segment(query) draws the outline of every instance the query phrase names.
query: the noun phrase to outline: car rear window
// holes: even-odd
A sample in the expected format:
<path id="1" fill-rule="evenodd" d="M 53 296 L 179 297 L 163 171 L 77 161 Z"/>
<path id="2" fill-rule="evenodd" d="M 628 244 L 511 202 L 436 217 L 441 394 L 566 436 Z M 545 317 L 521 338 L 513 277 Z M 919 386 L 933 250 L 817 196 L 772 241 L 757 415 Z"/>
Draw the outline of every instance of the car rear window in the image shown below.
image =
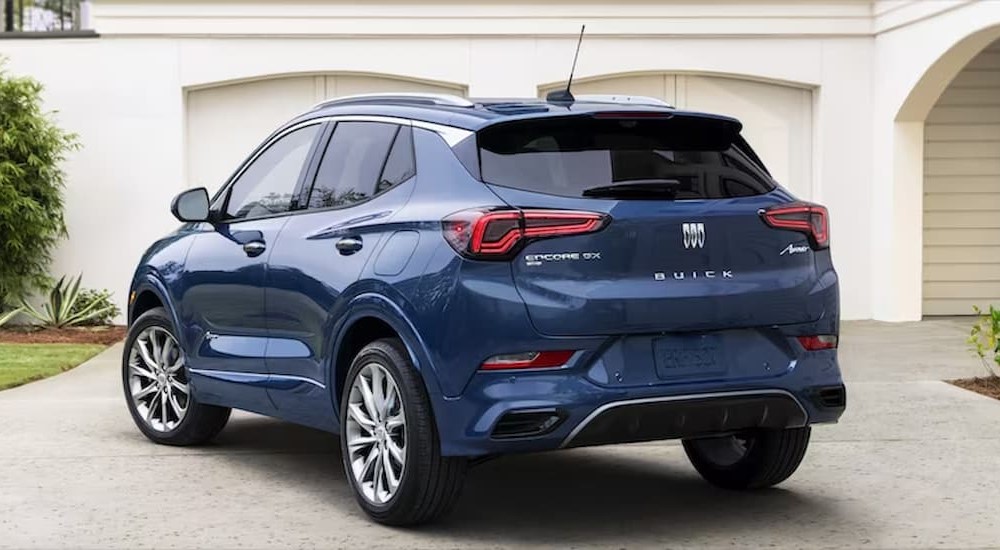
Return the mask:
<path id="1" fill-rule="evenodd" d="M 659 182 L 671 185 L 671 199 L 715 199 L 759 195 L 773 190 L 776 184 L 756 161 L 756 157 L 739 135 L 739 125 L 733 121 L 702 116 L 676 116 L 668 118 L 640 118 L 624 115 L 615 118 L 573 117 L 537 119 L 497 124 L 478 133 L 481 179 L 487 183 L 524 190 L 569 197 L 595 196 L 587 190 L 623 184 L 655 185 Z M 644 198 L 641 193 L 633 193 L 628 197 Z"/>

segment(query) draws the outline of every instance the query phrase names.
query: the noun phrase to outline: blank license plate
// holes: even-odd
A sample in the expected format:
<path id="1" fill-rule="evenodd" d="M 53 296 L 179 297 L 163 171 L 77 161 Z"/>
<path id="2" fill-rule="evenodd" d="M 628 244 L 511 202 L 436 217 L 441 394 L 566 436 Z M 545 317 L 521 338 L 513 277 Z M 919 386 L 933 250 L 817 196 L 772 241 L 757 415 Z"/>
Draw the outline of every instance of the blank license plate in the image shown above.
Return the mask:
<path id="1" fill-rule="evenodd" d="M 653 348 L 655 365 L 658 378 L 667 379 L 689 376 L 721 373 L 726 370 L 720 347 L 719 336 L 710 334 L 671 336 L 662 337 L 653 341 Z"/>

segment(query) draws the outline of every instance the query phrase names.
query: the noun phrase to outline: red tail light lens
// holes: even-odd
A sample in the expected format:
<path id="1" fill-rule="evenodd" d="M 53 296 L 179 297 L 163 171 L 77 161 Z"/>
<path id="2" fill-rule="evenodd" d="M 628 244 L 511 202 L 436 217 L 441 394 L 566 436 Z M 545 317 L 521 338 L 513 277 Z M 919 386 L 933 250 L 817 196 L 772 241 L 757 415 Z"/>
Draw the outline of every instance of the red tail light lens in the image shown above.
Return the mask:
<path id="1" fill-rule="evenodd" d="M 798 336 L 797 339 L 804 349 L 808 351 L 814 351 L 837 348 L 838 344 L 838 335 L 813 335 L 811 336 Z"/>
<path id="2" fill-rule="evenodd" d="M 491 357 L 481 364 L 481 370 L 533 369 L 540 368 L 555 368 L 564 366 L 575 352 L 571 350 L 557 351 L 525 352 L 519 353 L 498 355 Z"/>
<path id="3" fill-rule="evenodd" d="M 599 213 L 579 211 L 545 210 L 465 210 L 448 216 L 442 221 L 444 236 L 454 249 L 465 256 L 481 259 L 502 259 L 508 257 L 524 240 L 589 233 L 601 229 L 607 221 L 607 216 Z"/>
<path id="4" fill-rule="evenodd" d="M 819 205 L 801 202 L 797 202 L 768 208 L 762 212 L 763 219 L 769 226 L 780 229 L 786 229 L 801 232 L 808 235 L 813 248 L 818 249 L 829 247 L 829 218 L 827 209 Z"/>

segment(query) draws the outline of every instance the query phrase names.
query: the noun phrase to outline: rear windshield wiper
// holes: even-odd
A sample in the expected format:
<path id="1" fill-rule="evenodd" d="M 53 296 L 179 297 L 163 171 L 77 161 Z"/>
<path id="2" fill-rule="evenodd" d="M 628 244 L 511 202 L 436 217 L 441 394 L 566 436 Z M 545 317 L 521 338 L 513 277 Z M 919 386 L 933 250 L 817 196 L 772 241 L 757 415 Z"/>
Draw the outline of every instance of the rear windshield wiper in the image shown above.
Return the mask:
<path id="1" fill-rule="evenodd" d="M 581 193 L 585 197 L 628 198 L 628 197 L 645 198 L 673 199 L 682 185 L 680 181 L 675 179 L 648 179 L 644 180 L 633 180 L 611 185 L 599 186 L 586 189 Z"/>

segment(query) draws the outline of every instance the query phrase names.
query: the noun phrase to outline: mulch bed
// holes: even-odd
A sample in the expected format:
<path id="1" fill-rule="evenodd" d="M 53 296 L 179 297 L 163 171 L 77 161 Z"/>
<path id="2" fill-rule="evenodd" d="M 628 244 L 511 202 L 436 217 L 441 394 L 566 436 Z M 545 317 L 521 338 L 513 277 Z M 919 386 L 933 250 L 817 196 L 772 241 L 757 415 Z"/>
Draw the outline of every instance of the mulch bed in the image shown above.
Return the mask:
<path id="1" fill-rule="evenodd" d="M 949 380 L 948 382 L 959 387 L 1000 400 L 1000 377 L 993 376 L 989 377 Z"/>
<path id="2" fill-rule="evenodd" d="M 122 326 L 102 326 L 100 327 L 81 327 L 58 329 L 30 327 L 5 328 L 0 330 L 0 343 L 32 344 L 37 343 L 43 344 L 54 343 L 93 344 L 110 345 L 125 339 L 126 327 Z"/>

